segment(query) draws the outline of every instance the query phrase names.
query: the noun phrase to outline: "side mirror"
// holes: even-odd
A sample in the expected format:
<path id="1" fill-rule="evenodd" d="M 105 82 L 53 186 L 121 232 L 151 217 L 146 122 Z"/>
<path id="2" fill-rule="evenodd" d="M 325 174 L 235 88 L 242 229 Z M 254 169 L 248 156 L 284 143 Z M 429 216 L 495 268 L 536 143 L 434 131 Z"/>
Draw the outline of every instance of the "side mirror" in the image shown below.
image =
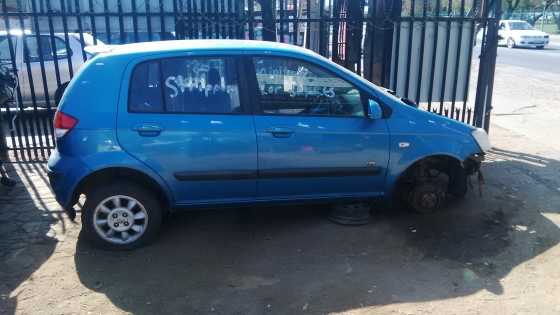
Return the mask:
<path id="1" fill-rule="evenodd" d="M 373 119 L 373 120 L 377 119 L 381 119 L 383 114 L 381 107 L 378 102 L 374 101 L 376 100 L 369 99 L 368 104 L 368 115 L 369 119 Z"/>

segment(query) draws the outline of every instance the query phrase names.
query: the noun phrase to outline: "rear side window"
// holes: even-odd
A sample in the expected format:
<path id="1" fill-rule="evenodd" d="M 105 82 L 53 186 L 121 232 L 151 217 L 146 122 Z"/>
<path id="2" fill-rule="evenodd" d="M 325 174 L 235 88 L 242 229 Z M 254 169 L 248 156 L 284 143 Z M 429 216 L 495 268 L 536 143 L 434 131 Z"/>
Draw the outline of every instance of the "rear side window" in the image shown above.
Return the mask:
<path id="1" fill-rule="evenodd" d="M 135 67 L 131 78 L 129 94 L 129 110 L 132 112 L 163 112 L 164 108 L 162 98 L 162 88 L 160 80 L 160 65 L 159 61 L 141 63 Z"/>
<path id="2" fill-rule="evenodd" d="M 129 111 L 134 112 L 187 113 L 199 113 L 218 114 L 241 113 L 242 109 L 240 104 L 239 89 L 236 67 L 233 59 L 225 57 L 188 57 L 184 58 L 174 58 L 142 63 L 135 68 L 131 79 L 129 97 Z"/>
<path id="3" fill-rule="evenodd" d="M 232 60 L 228 58 L 178 58 L 162 60 L 162 69 L 164 84 L 164 95 L 167 111 L 177 113 L 214 113 L 223 114 L 240 112 L 239 92 L 236 68 Z"/>

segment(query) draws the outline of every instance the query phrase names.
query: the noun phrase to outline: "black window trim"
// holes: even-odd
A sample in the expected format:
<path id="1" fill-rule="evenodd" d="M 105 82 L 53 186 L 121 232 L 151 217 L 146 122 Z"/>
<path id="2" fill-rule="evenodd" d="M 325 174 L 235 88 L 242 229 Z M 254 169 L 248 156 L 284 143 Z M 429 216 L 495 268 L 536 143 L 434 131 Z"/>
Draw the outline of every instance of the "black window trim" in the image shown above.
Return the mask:
<path id="1" fill-rule="evenodd" d="M 251 93 L 254 97 L 253 114 L 260 116 L 273 116 L 296 117 L 310 117 L 333 118 L 362 119 L 369 119 L 368 114 L 367 99 L 374 99 L 382 106 L 380 101 L 370 93 L 355 84 L 344 78 L 335 72 L 319 64 L 309 60 L 292 56 L 286 56 L 278 54 L 256 53 L 245 55 L 245 64 L 250 67 L 250 75 L 248 88 L 250 88 L 252 92 Z M 253 59 L 260 57 L 279 58 L 290 59 L 304 63 L 310 64 L 346 82 L 351 85 L 360 92 L 360 97 L 363 108 L 363 115 L 359 116 L 343 115 L 321 115 L 317 114 L 309 115 L 275 113 L 264 113 L 262 109 L 260 89 L 258 87 L 258 82 L 256 76 L 256 68 Z"/>
<path id="2" fill-rule="evenodd" d="M 216 54 L 182 55 L 163 57 L 140 61 L 134 65 L 128 78 L 127 109 L 127 113 L 138 114 L 157 114 L 180 115 L 252 115 L 251 106 L 249 100 L 250 98 L 244 90 L 248 91 L 246 83 L 246 77 L 241 75 L 242 58 L 243 56 L 239 54 L 226 54 L 214 53 Z M 162 65 L 162 60 L 179 59 L 184 59 L 187 58 L 207 59 L 214 58 L 232 59 L 236 69 L 237 81 L 239 93 L 239 99 L 241 111 L 237 112 L 223 113 L 197 112 L 187 112 L 167 111 L 167 103 L 164 94 L 164 87 Z M 161 90 L 162 106 L 163 111 L 138 111 L 132 110 L 130 102 L 131 96 L 131 87 L 132 77 L 137 67 L 145 63 L 150 63 L 155 62 L 159 63 L 160 86 Z"/>

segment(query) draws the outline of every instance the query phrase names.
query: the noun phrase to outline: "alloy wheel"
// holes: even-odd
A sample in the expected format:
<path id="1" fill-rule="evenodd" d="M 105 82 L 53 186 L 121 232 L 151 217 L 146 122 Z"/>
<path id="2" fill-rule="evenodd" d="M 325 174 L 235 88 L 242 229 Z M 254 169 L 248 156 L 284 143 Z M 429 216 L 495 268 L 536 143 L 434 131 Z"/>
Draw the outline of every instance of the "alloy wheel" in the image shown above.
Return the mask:
<path id="1" fill-rule="evenodd" d="M 94 212 L 94 228 L 98 235 L 105 241 L 115 244 L 129 244 L 139 239 L 145 233 L 148 223 L 148 214 L 144 206 L 137 200 L 129 196 L 119 195 L 106 198 L 99 203 Z"/>

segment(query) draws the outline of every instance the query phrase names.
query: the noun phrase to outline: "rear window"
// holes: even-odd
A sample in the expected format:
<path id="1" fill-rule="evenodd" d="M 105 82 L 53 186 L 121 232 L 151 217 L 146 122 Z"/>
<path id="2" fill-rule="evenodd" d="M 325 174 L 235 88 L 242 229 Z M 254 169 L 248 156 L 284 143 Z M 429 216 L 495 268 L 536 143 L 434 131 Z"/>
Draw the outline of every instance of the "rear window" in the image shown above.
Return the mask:
<path id="1" fill-rule="evenodd" d="M 136 66 L 131 79 L 129 97 L 129 111 L 134 112 L 190 113 L 227 114 L 243 112 L 240 103 L 238 80 L 234 59 L 221 57 L 187 57 L 185 58 L 173 58 L 143 63 Z"/>

